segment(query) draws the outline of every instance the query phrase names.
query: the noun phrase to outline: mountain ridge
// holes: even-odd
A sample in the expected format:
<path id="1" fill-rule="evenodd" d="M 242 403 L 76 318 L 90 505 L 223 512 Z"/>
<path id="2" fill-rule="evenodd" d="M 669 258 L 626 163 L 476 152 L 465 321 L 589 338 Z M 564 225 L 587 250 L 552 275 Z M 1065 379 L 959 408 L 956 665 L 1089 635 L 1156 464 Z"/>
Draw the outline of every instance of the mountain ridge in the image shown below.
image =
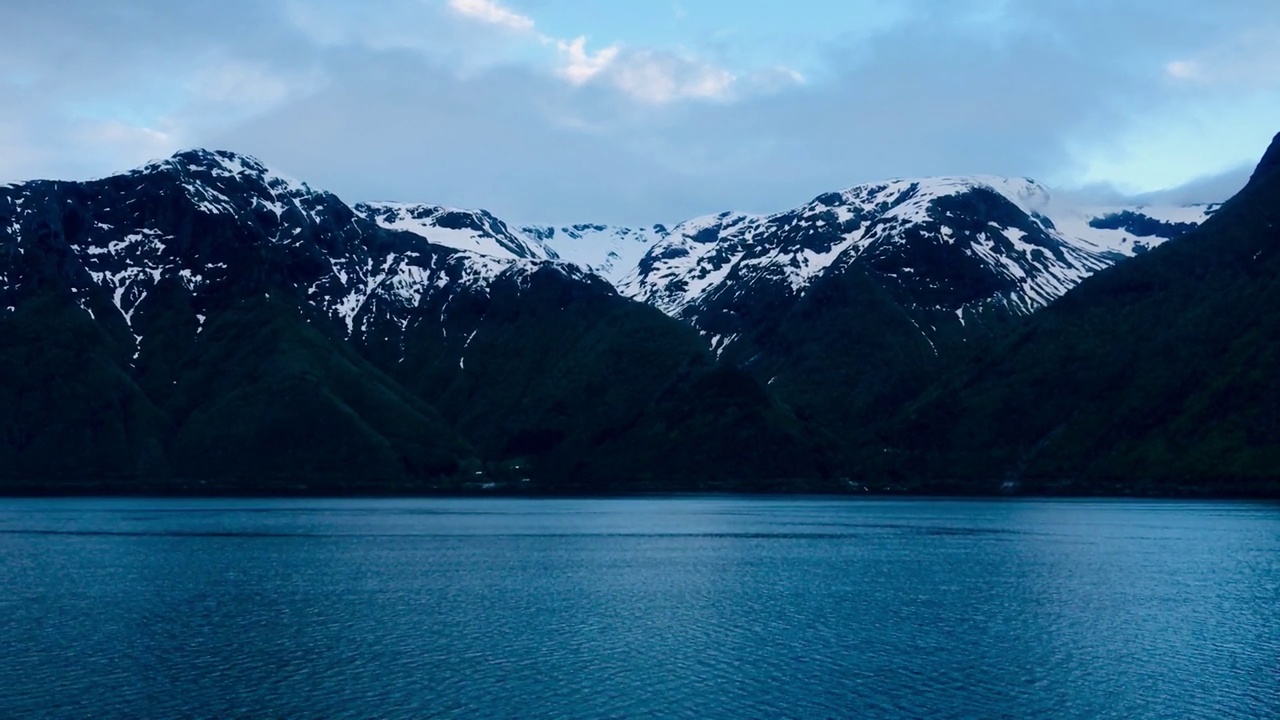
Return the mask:
<path id="1" fill-rule="evenodd" d="M 457 490 L 478 477 L 527 475 L 543 493 L 571 487 L 607 488 L 639 472 L 645 444 L 628 441 L 628 432 L 643 432 L 699 449 L 676 454 L 649 483 L 654 487 L 778 475 L 786 468 L 747 465 L 716 449 L 725 442 L 687 393 L 728 389 L 727 401 L 757 433 L 756 445 L 786 447 L 799 474 L 812 478 L 819 461 L 799 424 L 744 377 L 719 387 L 717 369 L 693 330 L 619 295 L 608 282 L 571 264 L 549 259 L 501 259 L 431 243 L 412 233 L 382 228 L 336 198 L 233 153 L 191 151 L 119 176 L 83 183 L 37 181 L 0 190 L 0 298 L 15 329 L 49 326 L 0 352 L 13 371 L 7 413 L 0 413 L 0 440 L 13 457 L 0 453 L 0 479 L 21 480 L 40 467 L 59 467 L 56 424 L 31 428 L 32 407 L 45 407 L 94 437 L 76 456 L 87 474 L 118 485 L 168 478 L 186 488 L 328 488 L 362 492 L 384 487 Z M 714 472 L 699 463 L 703 452 L 720 452 L 727 464 Z M 64 391 L 69 374 L 87 378 L 74 395 Z M 44 373 L 21 370 L 27 365 L 65 370 Z M 90 350 L 79 360 L 67 343 Z M 617 363 L 617 358 L 649 358 L 645 363 Z M 76 482 L 69 468 L 58 482 Z"/>
<path id="2" fill-rule="evenodd" d="M 1280 494 L 1280 393 L 1268 369 L 1280 359 L 1276 308 L 1280 306 L 1280 253 L 1275 252 L 1280 238 L 1280 135 L 1276 136 L 1248 185 L 1201 226 L 1177 241 L 1091 277 L 1062 298 L 896 413 L 894 419 L 863 438 L 862 472 L 901 478 L 950 478 L 967 487 L 995 491 L 1001 482 L 1038 493 L 1106 492 L 1127 494 L 1168 493 L 1268 496 Z"/>
<path id="3" fill-rule="evenodd" d="M 738 263 L 745 261 L 740 274 L 752 275 L 751 267 L 764 268 L 800 291 L 854 246 L 868 247 L 884 266 L 900 263 L 891 247 L 906 233 L 930 222 L 932 208 L 953 196 L 986 191 L 1011 204 L 1026 217 L 1005 229 L 1015 230 L 975 251 L 982 271 L 1000 276 L 1007 289 L 975 300 L 1001 302 L 1023 315 L 1043 306 L 1092 272 L 1147 250 L 1197 225 L 1215 209 L 1215 205 L 1165 207 L 1129 206 L 1078 207 L 1055 199 L 1048 189 L 1028 179 L 985 176 L 904 179 L 864 184 L 820 195 L 804 206 L 771 214 L 724 212 L 693 218 L 679 223 L 638 229 L 603 225 L 577 225 L 584 234 L 504 222 L 492 238 L 505 249 L 492 254 L 508 257 L 553 257 L 573 262 L 608 279 L 623 294 L 651 304 L 704 330 L 691 306 L 725 290 L 718 286 Z M 435 227 L 426 219 L 455 212 L 496 221 L 486 210 L 468 211 L 429 205 L 361 203 L 382 225 L 416 232 L 430 241 L 457 247 L 448 234 L 449 227 Z M 1068 254 L 1053 266 L 1024 259 L 1009 263 L 1010 256 L 1035 252 L 1022 241 L 1028 236 L 1053 237 L 1042 250 L 1057 246 Z M 384 217 L 388 207 L 418 214 L 424 221 L 412 226 Z M 865 217 L 882 224 L 869 238 L 862 226 Z M 583 251 L 584 240 L 599 243 L 604 254 Z M 976 308 L 948 307 L 961 317 Z M 944 221 L 932 230 L 945 235 L 950 229 Z M 766 244 L 771 255 L 746 247 Z M 911 267 L 886 268 L 887 275 Z M 484 222 L 472 222 L 477 231 Z"/>
<path id="4" fill-rule="evenodd" d="M 590 224 L 553 227 L 510 224 L 490 213 L 424 205 L 346 202 L 234 152 L 193 150 L 94 182 L 36 181 L 0 188 L 0 327 L 13 341 L 0 355 L 14 381 L 0 395 L 0 490 L 48 467 L 62 487 L 77 487 L 77 466 L 102 489 L 144 482 L 185 492 L 215 489 L 371 492 L 390 488 L 436 492 L 486 488 L 545 493 L 699 489 L 848 490 L 887 477 L 890 486 L 996 492 L 989 478 L 1012 476 L 1045 493 L 1095 486 L 1151 449 L 1135 424 L 1105 419 L 1112 403 L 1159 404 L 1173 389 L 1114 365 L 1126 359 L 1168 364 L 1127 341 L 1148 331 L 1111 332 L 1116 358 L 1090 349 L 1091 335 L 1075 335 L 1076 350 L 1026 338 L 1058 333 L 1059 319 L 1083 311 L 1091 323 L 1124 322 L 1137 311 L 1113 305 L 1099 318 L 1079 309 L 1082 297 L 1131 297 L 1152 318 L 1168 318 L 1149 292 L 1171 293 L 1170 307 L 1211 306 L 1242 321 L 1275 304 L 1242 252 L 1266 259 L 1250 198 L 1267 198 L 1277 172 L 1273 147 L 1242 194 L 1223 206 L 1076 208 L 1029 179 L 979 176 L 885 181 L 819 195 L 803 206 L 775 214 L 721 213 L 637 230 Z M 1124 466 L 1097 462 L 1065 485 L 1048 482 L 1086 432 L 1036 428 L 1066 405 L 1046 403 L 1043 412 L 999 405 L 1011 395 L 984 389 L 990 370 L 1024 357 L 1032 346 L 1033 377 L 1055 367 L 1127 379 L 1090 400 L 1087 413 L 1117 437 L 1132 435 Z M 999 430 L 1007 418 L 1022 418 L 1033 453 Z M 951 423 L 960 416 L 976 424 L 978 454 Z M 1226 299 L 1207 304 L 1188 291 L 1204 279 Z M 1205 344 L 1239 322 L 1218 322 L 1186 345 Z M 1163 354 L 1192 366 L 1212 361 L 1168 347 Z M 1197 401 L 1229 414 L 1215 390 Z M 1223 357 L 1240 358 L 1245 346 L 1219 344 Z M 81 438 L 76 452 L 61 452 L 62 436 Z M 949 471 L 964 479 L 955 487 L 937 484 Z M 1183 273 L 1146 270 L 1172 262 Z M 1024 398 L 1043 391 L 1012 384 Z M 1249 393 L 1271 397 L 1249 379 Z"/>

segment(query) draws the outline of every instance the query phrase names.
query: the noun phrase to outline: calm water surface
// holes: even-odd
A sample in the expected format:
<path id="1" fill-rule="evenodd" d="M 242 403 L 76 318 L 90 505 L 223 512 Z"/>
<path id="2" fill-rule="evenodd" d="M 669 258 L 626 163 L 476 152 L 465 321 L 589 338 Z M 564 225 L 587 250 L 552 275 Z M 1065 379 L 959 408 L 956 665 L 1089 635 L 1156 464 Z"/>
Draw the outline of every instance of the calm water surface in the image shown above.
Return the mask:
<path id="1" fill-rule="evenodd" d="M 1231 503 L 871 501 L 683 498 L 646 500 L 149 501 L 133 500 L 0 501 L 0 718 L 421 718 L 425 717 L 950 718 L 1280 718 L 1280 505 Z"/>

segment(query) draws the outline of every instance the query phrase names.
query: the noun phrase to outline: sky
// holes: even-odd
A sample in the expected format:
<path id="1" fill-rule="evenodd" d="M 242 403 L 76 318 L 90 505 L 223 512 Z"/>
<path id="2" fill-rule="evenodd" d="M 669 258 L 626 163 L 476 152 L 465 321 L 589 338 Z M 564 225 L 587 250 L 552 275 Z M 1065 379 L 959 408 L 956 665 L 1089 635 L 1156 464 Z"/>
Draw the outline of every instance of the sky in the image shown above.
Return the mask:
<path id="1" fill-rule="evenodd" d="M 283 0 L 4 0 L 0 5 L 0 183 L 35 178 L 84 179 L 112 174 L 192 146 L 234 150 L 354 201 L 389 200 L 487 208 L 502 217 L 525 222 L 669 223 L 724 210 L 770 212 L 796 206 L 823 192 L 892 177 L 979 173 L 1032 177 L 1052 187 L 1093 197 L 1186 202 L 1223 200 L 1241 186 L 1280 125 L 1280 4 L 1274 0 L 706 0 Z"/>

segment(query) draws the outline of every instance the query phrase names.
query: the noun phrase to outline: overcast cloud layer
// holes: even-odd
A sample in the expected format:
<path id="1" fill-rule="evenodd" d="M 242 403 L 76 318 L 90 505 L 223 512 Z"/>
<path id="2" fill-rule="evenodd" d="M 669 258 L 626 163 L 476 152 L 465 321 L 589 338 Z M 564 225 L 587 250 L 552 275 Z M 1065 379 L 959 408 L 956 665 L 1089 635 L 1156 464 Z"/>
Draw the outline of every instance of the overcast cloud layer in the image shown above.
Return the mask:
<path id="1" fill-rule="evenodd" d="M 1273 0 L 902 0 L 895 2 L 800 0 L 744 14 L 722 0 L 665 5 L 644 0 L 614 0 L 626 22 L 606 22 L 598 3 L 557 0 L 115 0 L 8 0 L 0 12 L 0 182 L 37 177 L 79 178 L 104 175 L 186 147 L 212 146 L 245 152 L 352 201 L 382 199 L 485 207 L 512 219 L 536 221 L 668 222 L 726 209 L 773 211 L 858 182 L 901 176 L 980 173 L 1033 176 L 1052 185 L 1105 195 L 1177 188 L 1166 196 L 1184 202 L 1222 199 L 1240 186 L 1280 123 L 1280 3 Z"/>

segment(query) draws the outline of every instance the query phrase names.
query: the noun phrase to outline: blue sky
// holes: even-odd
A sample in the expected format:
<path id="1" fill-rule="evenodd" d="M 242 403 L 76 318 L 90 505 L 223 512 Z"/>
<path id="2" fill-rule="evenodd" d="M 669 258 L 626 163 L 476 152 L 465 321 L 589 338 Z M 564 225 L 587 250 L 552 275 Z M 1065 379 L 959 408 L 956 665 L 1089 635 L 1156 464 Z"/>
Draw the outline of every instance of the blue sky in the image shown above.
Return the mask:
<path id="1" fill-rule="evenodd" d="M 230 0 L 67 0 L 57 3 L 17 0 L 0 5 L 0 183 L 38 177 L 80 178 L 104 175 L 186 147 L 211 146 L 245 152 L 351 200 L 388 199 L 483 207 L 520 221 L 668 222 L 727 209 L 770 211 L 792 206 L 828 190 L 887 177 L 974 173 L 1032 176 L 1053 186 L 1104 196 L 1143 194 L 1178 200 L 1217 200 L 1238 188 L 1280 124 L 1280 3 L 1270 0 L 802 0 L 745 3 L 720 0 Z"/>

